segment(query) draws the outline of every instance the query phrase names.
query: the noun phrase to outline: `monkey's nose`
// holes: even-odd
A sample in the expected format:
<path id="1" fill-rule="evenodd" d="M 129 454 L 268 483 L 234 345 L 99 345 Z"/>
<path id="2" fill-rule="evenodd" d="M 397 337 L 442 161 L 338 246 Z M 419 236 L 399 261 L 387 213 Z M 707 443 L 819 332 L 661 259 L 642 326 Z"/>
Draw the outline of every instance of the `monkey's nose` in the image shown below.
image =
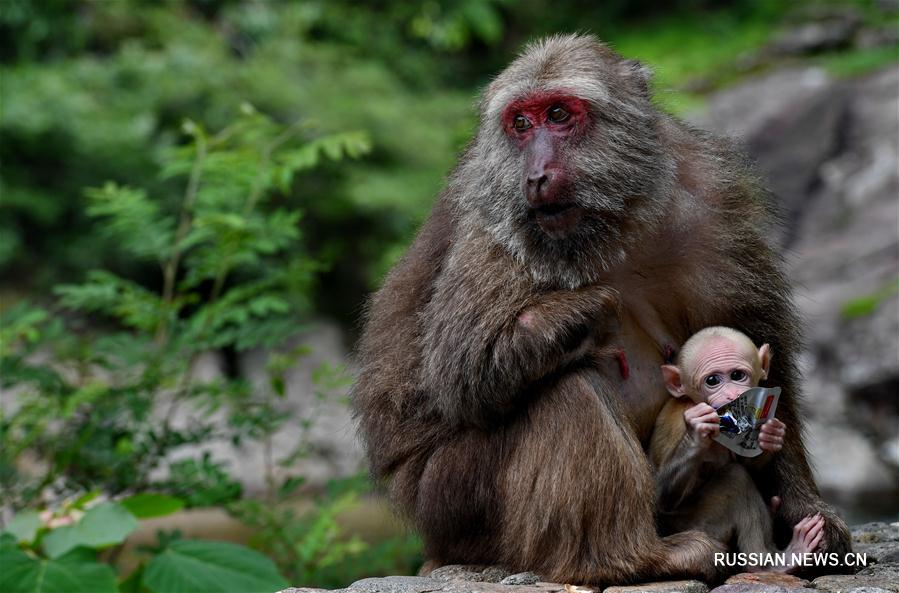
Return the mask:
<path id="1" fill-rule="evenodd" d="M 545 173 L 532 173 L 527 179 L 528 189 L 539 193 L 545 186 L 548 183 L 549 179 L 548 175 Z"/>
<path id="2" fill-rule="evenodd" d="M 551 180 L 550 176 L 545 172 L 539 172 L 528 176 L 526 183 L 526 197 L 529 203 L 533 207 L 539 207 L 545 205 L 546 202 L 551 201 L 551 197 L 547 195 Z"/>

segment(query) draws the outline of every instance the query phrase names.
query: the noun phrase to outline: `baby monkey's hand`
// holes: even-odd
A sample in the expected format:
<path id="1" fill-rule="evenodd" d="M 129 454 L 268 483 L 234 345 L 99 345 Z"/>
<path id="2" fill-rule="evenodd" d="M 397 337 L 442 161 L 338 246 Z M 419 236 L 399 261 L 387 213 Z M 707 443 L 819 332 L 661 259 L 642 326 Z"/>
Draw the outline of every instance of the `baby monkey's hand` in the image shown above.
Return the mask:
<path id="1" fill-rule="evenodd" d="M 700 403 L 691 407 L 684 412 L 684 419 L 687 426 L 688 433 L 693 437 L 694 441 L 702 446 L 707 446 L 711 444 L 713 438 L 720 433 L 719 420 L 719 416 L 713 407 L 706 403 Z"/>
<path id="2" fill-rule="evenodd" d="M 770 452 L 777 452 L 781 450 L 783 446 L 786 424 L 775 418 L 771 418 L 761 426 L 758 440 L 759 446 L 763 451 Z"/>

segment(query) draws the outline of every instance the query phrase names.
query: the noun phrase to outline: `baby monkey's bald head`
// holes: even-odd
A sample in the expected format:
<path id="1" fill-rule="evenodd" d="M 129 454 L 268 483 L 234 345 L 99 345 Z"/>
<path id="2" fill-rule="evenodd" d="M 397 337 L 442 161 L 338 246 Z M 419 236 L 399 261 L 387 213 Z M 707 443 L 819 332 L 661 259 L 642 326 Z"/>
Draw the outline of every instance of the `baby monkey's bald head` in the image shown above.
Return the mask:
<path id="1" fill-rule="evenodd" d="M 665 365 L 661 367 L 668 391 L 675 397 L 688 396 L 694 403 L 707 403 L 716 409 L 733 400 L 750 388 L 757 386 L 760 380 L 767 378 L 771 356 L 769 345 L 764 343 L 758 350 L 752 341 L 744 334 L 731 328 L 718 326 L 706 328 L 693 335 L 683 346 L 677 358 L 676 365 Z"/>

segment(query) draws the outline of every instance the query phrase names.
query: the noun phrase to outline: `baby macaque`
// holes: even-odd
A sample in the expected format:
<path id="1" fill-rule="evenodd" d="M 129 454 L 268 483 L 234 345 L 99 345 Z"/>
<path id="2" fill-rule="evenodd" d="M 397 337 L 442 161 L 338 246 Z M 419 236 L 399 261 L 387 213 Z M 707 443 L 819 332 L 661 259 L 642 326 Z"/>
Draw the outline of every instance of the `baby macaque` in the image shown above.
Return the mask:
<path id="1" fill-rule="evenodd" d="M 678 355 L 676 365 L 665 365 L 661 367 L 667 389 L 674 397 L 665 406 L 659 416 L 650 443 L 650 455 L 655 466 L 660 526 L 668 534 L 696 528 L 732 547 L 732 551 L 759 554 L 777 553 L 772 534 L 772 515 L 780 504 L 778 496 L 772 498 L 770 507 L 766 504 L 749 471 L 781 450 L 787 426 L 773 417 L 760 428 L 758 443 L 764 454 L 752 459 L 738 457 L 713 440 L 720 432 L 717 409 L 732 401 L 767 377 L 772 353 L 766 343 L 758 349 L 746 335 L 728 327 L 710 327 L 698 332 L 686 342 Z M 770 569 L 785 572 L 793 572 L 799 568 L 792 563 L 792 555 L 816 551 L 822 545 L 824 521 L 820 514 L 807 516 L 794 526 L 792 539 L 784 551 L 785 562 Z"/>

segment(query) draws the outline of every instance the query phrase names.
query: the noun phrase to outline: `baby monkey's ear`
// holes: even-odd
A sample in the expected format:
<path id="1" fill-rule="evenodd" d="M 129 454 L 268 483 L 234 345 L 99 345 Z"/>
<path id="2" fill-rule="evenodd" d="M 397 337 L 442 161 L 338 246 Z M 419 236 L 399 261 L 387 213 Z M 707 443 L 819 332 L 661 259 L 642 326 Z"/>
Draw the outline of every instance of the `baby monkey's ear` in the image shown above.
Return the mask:
<path id="1" fill-rule="evenodd" d="M 770 346 L 766 343 L 758 349 L 758 356 L 762 372 L 761 379 L 767 379 L 769 372 L 772 354 Z"/>
<path id="2" fill-rule="evenodd" d="M 666 387 L 670 394 L 678 398 L 683 396 L 687 393 L 683 383 L 680 369 L 674 365 L 662 365 L 661 368 Z"/>

